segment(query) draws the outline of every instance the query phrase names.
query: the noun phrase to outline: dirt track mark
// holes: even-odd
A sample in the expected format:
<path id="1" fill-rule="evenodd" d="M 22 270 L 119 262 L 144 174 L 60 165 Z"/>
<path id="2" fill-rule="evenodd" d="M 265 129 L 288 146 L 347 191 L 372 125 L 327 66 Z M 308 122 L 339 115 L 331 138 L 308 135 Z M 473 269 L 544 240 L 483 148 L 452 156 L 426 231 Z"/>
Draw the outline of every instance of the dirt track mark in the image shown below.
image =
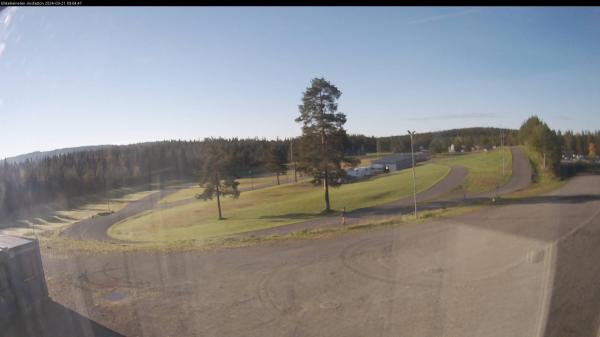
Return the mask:
<path id="1" fill-rule="evenodd" d="M 598 331 L 597 314 L 600 310 L 600 295 L 597 291 L 600 269 L 597 262 L 600 255 L 600 194 L 600 176 L 575 177 L 550 197 L 490 208 L 456 217 L 425 222 L 412 226 L 387 227 L 376 230 L 314 240 L 293 240 L 249 247 L 208 251 L 148 253 L 109 254 L 61 259 L 45 257 L 45 270 L 49 276 L 66 275 L 57 282 L 52 282 L 51 289 L 57 300 L 72 304 L 75 309 L 89 313 L 92 319 L 103 319 L 98 312 L 113 311 L 115 320 L 102 322 L 111 328 L 132 336 L 231 336 L 260 337 L 301 335 L 306 336 L 451 336 L 474 337 L 535 336 L 539 325 L 546 329 L 545 337 L 591 336 Z M 131 280 L 131 285 L 138 284 L 137 280 L 148 280 L 156 290 L 147 291 L 141 286 L 121 305 L 94 301 L 105 294 L 106 289 L 89 284 L 86 291 L 74 288 L 78 274 L 86 271 L 90 281 L 106 285 L 106 275 L 94 272 L 105 268 L 108 275 Z M 92 293 L 88 302 L 69 300 L 69 296 L 78 297 L 79 291 Z M 599 196 L 572 203 L 571 195 L 593 195 Z M 119 263 L 128 264 L 131 269 L 128 273 Z M 368 277 L 355 273 L 352 269 L 364 273 Z M 409 284 L 423 284 L 419 288 Z"/>

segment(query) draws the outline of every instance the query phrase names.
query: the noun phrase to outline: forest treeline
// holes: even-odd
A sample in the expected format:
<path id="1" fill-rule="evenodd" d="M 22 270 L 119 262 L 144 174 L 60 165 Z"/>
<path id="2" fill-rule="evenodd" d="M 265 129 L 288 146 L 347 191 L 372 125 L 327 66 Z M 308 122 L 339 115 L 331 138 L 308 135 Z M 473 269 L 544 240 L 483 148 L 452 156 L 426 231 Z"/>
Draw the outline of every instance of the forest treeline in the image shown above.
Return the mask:
<path id="1" fill-rule="evenodd" d="M 414 139 L 414 145 L 416 149 L 428 150 L 433 153 L 439 153 L 448 152 L 450 146 L 453 145 L 456 151 L 463 150 L 467 152 L 500 145 L 502 136 L 505 145 L 516 145 L 519 143 L 518 136 L 518 130 L 505 129 L 486 127 L 475 127 L 471 128 L 456 129 L 434 132 L 430 132 L 418 134 Z M 409 135 L 400 135 L 402 136 L 381 137 L 377 139 L 378 152 L 410 152 L 410 139 Z"/>
<path id="2" fill-rule="evenodd" d="M 6 216 L 35 205 L 62 199 L 67 200 L 72 197 L 104 192 L 114 188 L 125 187 L 172 179 L 194 179 L 206 156 L 207 141 L 221 143 L 232 154 L 237 177 L 249 176 L 250 171 L 257 174 L 265 171 L 265 154 L 275 146 L 287 153 L 288 159 L 300 156 L 300 146 L 292 146 L 298 139 L 271 140 L 263 139 L 225 139 L 221 138 L 194 141 L 163 141 L 106 147 L 62 154 L 40 159 L 11 163 L 5 160 L 0 163 L 0 215 Z M 500 135 L 503 134 L 506 146 L 520 144 L 519 130 L 491 128 L 468 128 L 417 134 L 415 141 L 416 150 L 427 149 L 433 152 L 445 152 L 452 143 L 457 150 L 467 150 L 500 145 Z M 409 136 L 372 137 L 361 135 L 348 135 L 343 149 L 349 156 L 377 152 L 410 152 L 410 140 Z M 576 154 L 588 154 L 591 142 L 600 145 L 600 132 L 580 133 L 566 132 L 558 135 L 561 148 Z"/>
<path id="3" fill-rule="evenodd" d="M 577 155 L 593 157 L 597 156 L 600 149 L 600 130 L 592 131 L 574 132 L 569 130 L 564 132 L 558 131 L 557 134 L 559 138 L 559 144 L 564 155 L 570 157 Z"/>

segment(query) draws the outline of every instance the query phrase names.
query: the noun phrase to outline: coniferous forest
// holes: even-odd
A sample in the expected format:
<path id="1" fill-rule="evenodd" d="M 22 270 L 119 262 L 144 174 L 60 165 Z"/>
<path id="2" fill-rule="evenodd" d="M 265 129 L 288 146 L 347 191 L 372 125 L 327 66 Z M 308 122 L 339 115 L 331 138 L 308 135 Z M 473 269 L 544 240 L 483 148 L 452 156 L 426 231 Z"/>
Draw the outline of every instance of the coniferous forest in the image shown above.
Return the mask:
<path id="1" fill-rule="evenodd" d="M 299 139 L 270 140 L 264 139 L 229 139 L 220 138 L 194 141 L 171 140 L 136 144 L 95 147 L 44 157 L 38 154 L 36 158 L 17 161 L 3 160 L 0 164 L 0 215 L 7 216 L 25 208 L 62 199 L 104 192 L 114 188 L 134 186 L 173 179 L 195 179 L 205 157 L 207 142 L 219 142 L 233 157 L 233 166 L 238 177 L 245 177 L 252 170 L 254 174 L 265 172 L 265 154 L 275 146 L 287 151 L 288 158 L 298 158 L 301 147 L 291 145 Z M 470 150 L 500 145 L 500 135 L 504 133 L 504 142 L 507 146 L 520 144 L 518 130 L 490 128 L 468 128 L 417 134 L 415 141 L 416 150 L 423 149 L 433 152 L 447 152 L 449 144 L 454 144 L 456 149 Z M 361 135 L 349 135 L 344 145 L 346 155 L 361 155 L 377 152 L 410 152 L 410 139 L 407 135 L 384 137 L 372 137 Z M 562 152 L 587 155 L 593 143 L 596 149 L 600 149 L 600 132 L 574 133 L 570 132 L 558 133 Z M 291 157 L 290 148 L 295 152 Z"/>

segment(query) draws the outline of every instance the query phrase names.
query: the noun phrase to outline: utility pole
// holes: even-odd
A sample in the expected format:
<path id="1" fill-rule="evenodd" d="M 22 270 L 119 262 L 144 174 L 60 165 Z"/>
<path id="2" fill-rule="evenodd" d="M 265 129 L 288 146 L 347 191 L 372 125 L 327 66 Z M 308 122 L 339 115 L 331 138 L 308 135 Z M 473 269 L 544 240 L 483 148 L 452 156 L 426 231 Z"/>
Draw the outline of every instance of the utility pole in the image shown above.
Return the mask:
<path id="1" fill-rule="evenodd" d="M 254 190 L 253 177 L 253 171 L 251 168 L 249 171 L 250 176 L 251 190 Z"/>
<path id="2" fill-rule="evenodd" d="M 417 218 L 417 206 L 416 189 L 416 185 L 415 164 L 414 150 L 413 141 L 413 136 L 415 135 L 415 131 L 412 131 L 408 130 L 408 134 L 410 135 L 411 145 L 412 166 L 413 184 L 413 188 L 414 208 L 414 214 L 416 220 Z"/>
<path id="3" fill-rule="evenodd" d="M 294 170 L 294 181 L 297 182 L 297 177 L 296 162 L 294 161 L 293 152 L 293 140 L 292 138 L 290 145 L 290 160 L 293 164 Z"/>
<path id="4" fill-rule="evenodd" d="M 220 199 L 220 188 L 219 190 L 220 179 L 217 171 L 215 174 L 215 180 L 216 184 L 215 185 L 216 189 L 216 193 L 218 210 L 218 219 L 220 220 L 224 220 L 222 216 L 221 204 Z"/>
<path id="5" fill-rule="evenodd" d="M 105 190 L 105 194 L 107 205 L 107 212 L 110 212 L 110 198 L 109 183 L 108 185 L 105 178 L 104 180 Z"/>
<path id="6" fill-rule="evenodd" d="M 502 160 L 502 177 L 506 176 L 505 175 L 505 157 L 504 140 L 504 133 L 505 132 L 501 131 L 501 142 Z"/>

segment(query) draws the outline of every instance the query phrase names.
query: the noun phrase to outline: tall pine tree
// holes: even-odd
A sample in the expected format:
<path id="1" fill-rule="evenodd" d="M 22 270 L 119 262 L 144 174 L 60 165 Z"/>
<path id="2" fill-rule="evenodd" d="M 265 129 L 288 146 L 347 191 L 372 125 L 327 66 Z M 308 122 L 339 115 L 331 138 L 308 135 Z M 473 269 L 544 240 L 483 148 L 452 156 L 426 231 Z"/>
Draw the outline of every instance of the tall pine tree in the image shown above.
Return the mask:
<path id="1" fill-rule="evenodd" d="M 301 154 L 299 169 L 312 177 L 315 184 L 322 184 L 324 189 L 325 212 L 331 212 L 329 189 L 330 185 L 338 185 L 345 174 L 341 164 L 345 162 L 351 165 L 355 165 L 357 161 L 346 157 L 344 153 L 344 146 L 347 141 L 348 137 L 343 127 L 346 122 L 346 115 L 338 111 L 338 99 L 342 94 L 337 87 L 323 78 L 314 78 L 309 86 L 303 94 L 302 103 L 299 107 L 300 116 L 295 121 L 302 123 Z"/>
<path id="2" fill-rule="evenodd" d="M 239 197 L 238 182 L 236 181 L 235 168 L 235 154 L 231 147 L 224 143 L 212 139 L 208 144 L 205 157 L 200 172 L 200 185 L 204 188 L 203 192 L 197 195 L 196 198 L 201 199 L 205 201 L 216 197 L 217 201 L 218 215 L 218 220 L 223 220 L 221 204 L 221 196 L 229 195 L 234 198 Z"/>
<path id="3" fill-rule="evenodd" d="M 271 145 L 265 156 L 264 163 L 265 169 L 271 172 L 276 174 L 277 184 L 280 185 L 280 175 L 287 173 L 287 168 L 286 164 L 287 160 L 287 153 L 285 145 L 278 142 L 276 142 L 271 144 Z"/>

